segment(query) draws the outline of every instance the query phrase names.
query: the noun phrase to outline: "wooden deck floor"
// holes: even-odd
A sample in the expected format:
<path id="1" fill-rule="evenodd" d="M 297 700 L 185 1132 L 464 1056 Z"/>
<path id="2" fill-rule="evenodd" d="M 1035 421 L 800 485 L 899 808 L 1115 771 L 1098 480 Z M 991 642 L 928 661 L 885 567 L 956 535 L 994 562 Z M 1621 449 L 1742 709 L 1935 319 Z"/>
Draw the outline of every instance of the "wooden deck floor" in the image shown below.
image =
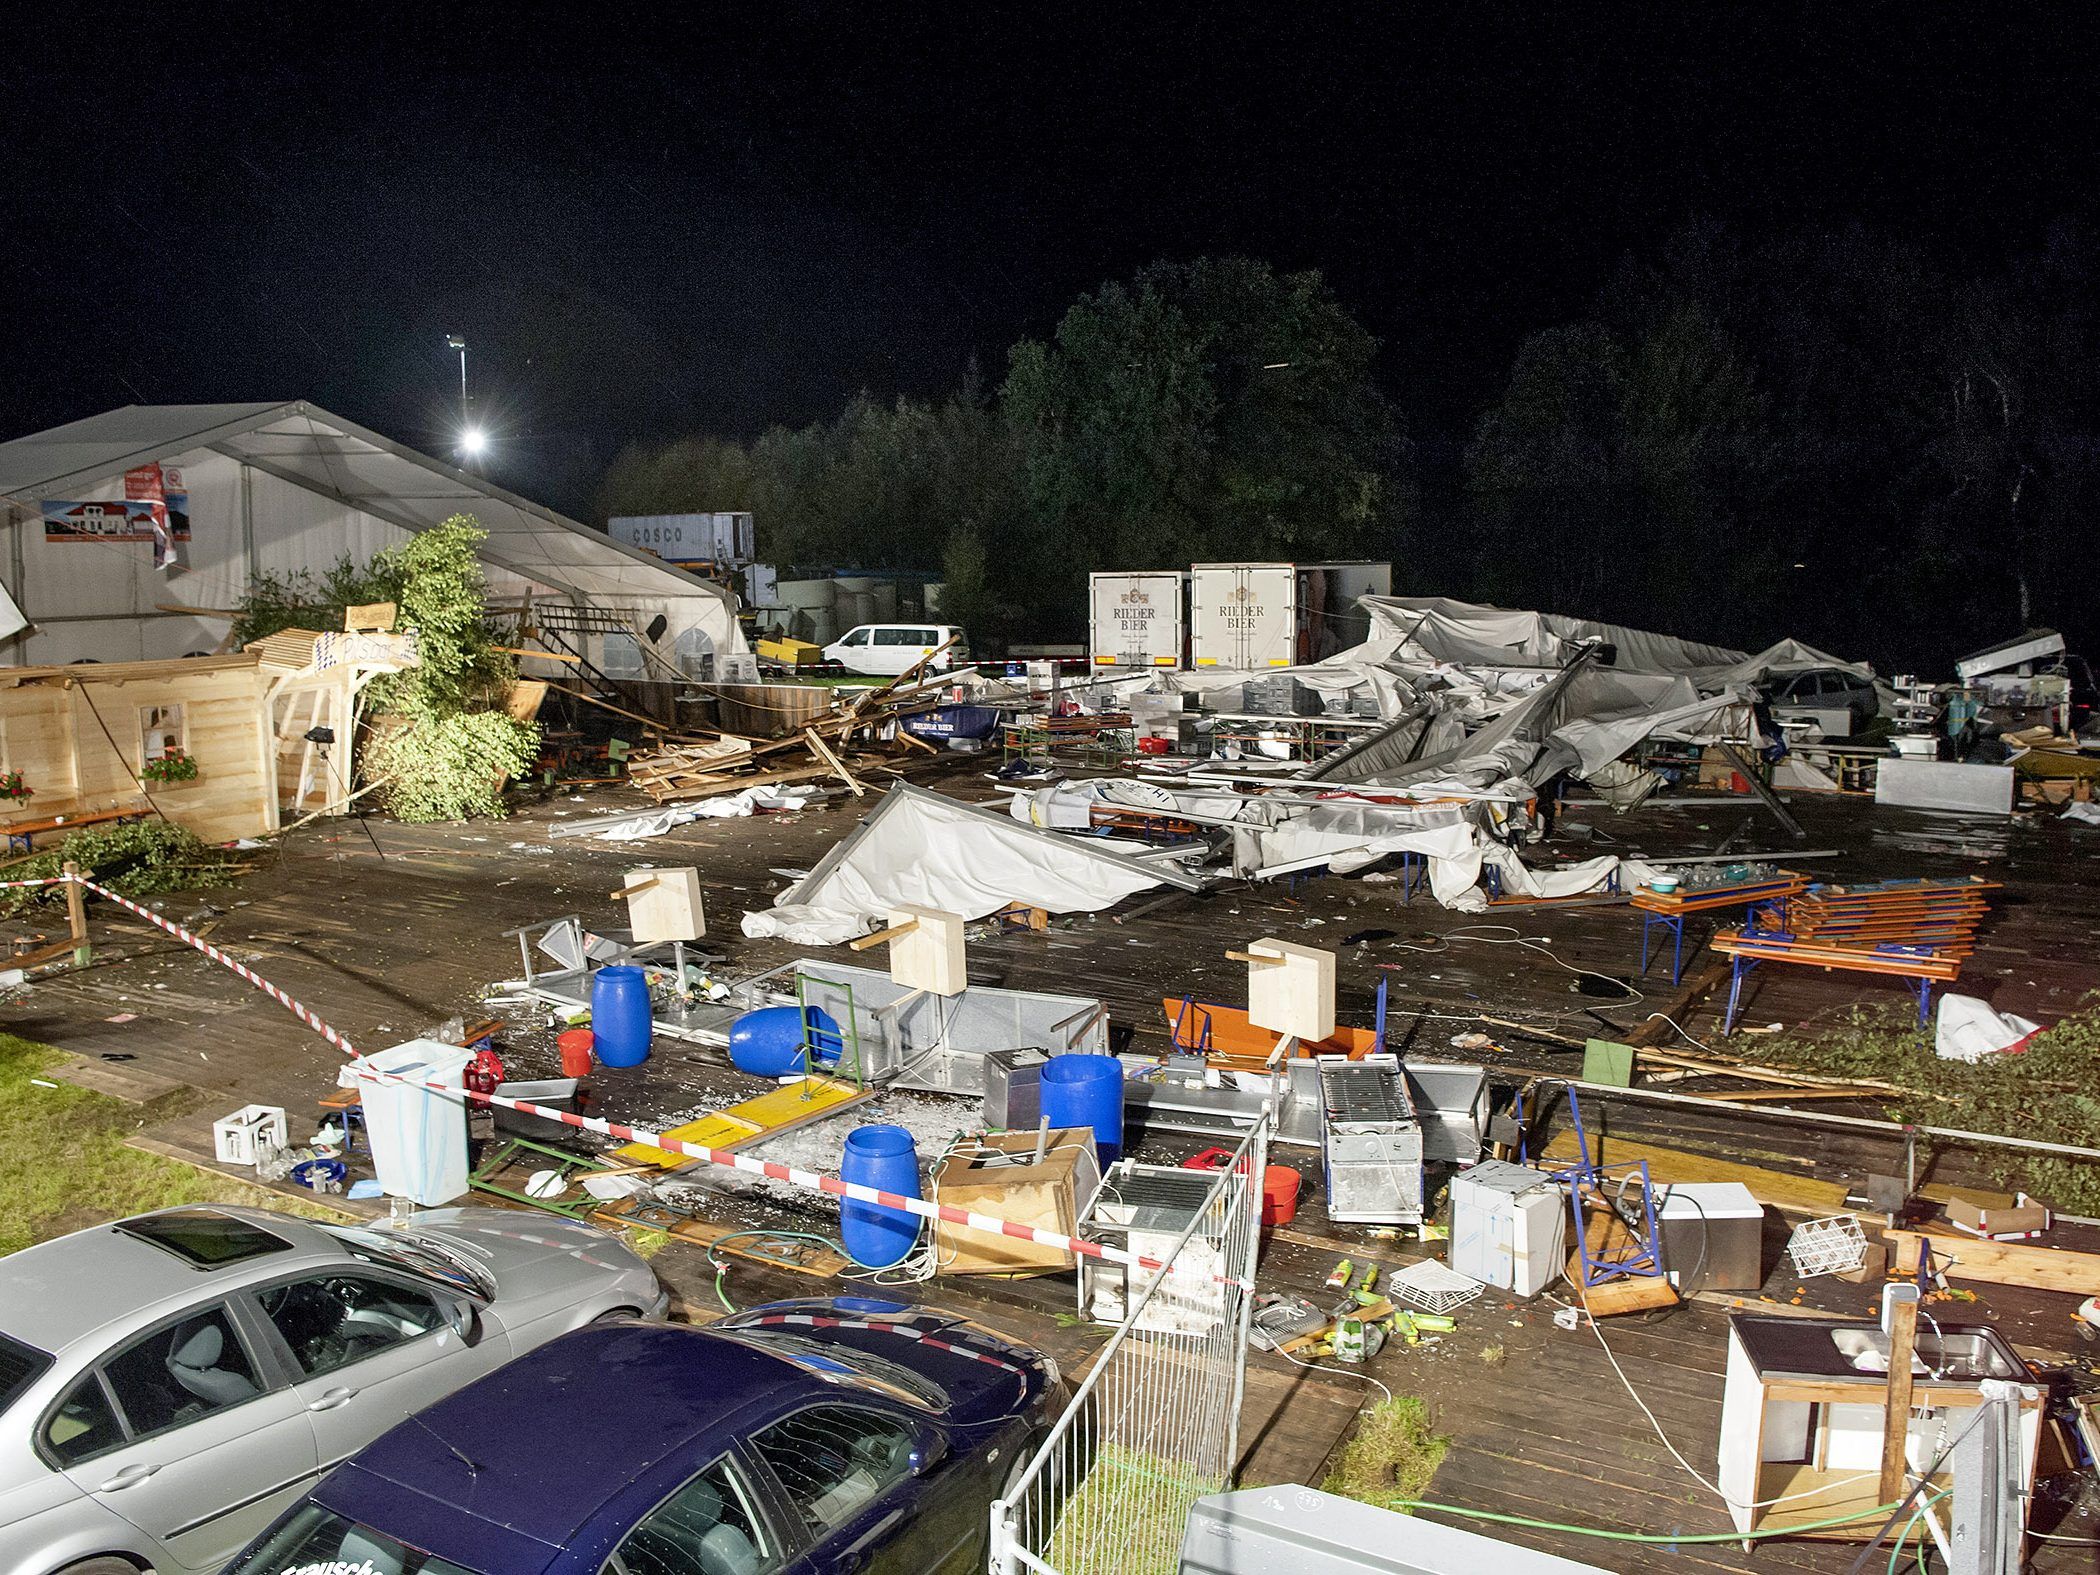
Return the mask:
<path id="1" fill-rule="evenodd" d="M 640 861 L 699 865 L 724 967 L 739 974 L 788 960 L 799 948 L 741 938 L 736 919 L 783 884 L 773 869 L 806 867 L 855 823 L 852 804 L 794 817 L 696 823 L 638 847 L 547 838 L 551 820 L 622 806 L 623 796 L 599 791 L 587 803 L 558 799 L 495 826 L 414 828 L 384 822 L 309 830 L 235 890 L 168 902 L 170 916 L 211 926 L 210 938 L 312 1006 L 362 1048 L 399 1042 L 451 1016 L 474 1017 L 482 988 L 519 970 L 512 926 L 569 912 L 612 924 L 618 872 Z M 1664 972 L 1634 982 L 1646 999 L 1603 1001 L 1577 994 L 1569 967 L 1625 976 L 1635 971 L 1639 924 L 1629 909 L 1607 906 L 1452 915 L 1424 898 L 1402 906 L 1396 886 L 1325 879 L 1180 898 L 1126 925 L 1098 914 L 972 945 L 972 978 L 1100 995 L 1141 1047 L 1163 1035 L 1162 994 L 1238 1000 L 1243 974 L 1224 951 L 1265 933 L 1341 948 L 1341 1016 L 1367 1024 L 1378 980 L 1389 980 L 1396 1037 L 1411 1055 L 1436 1055 L 1482 1011 L 1587 1033 L 1632 1031 L 1673 995 Z M 1555 1329 L 1550 1304 L 1481 1299 L 1461 1314 L 1459 1333 L 1419 1349 L 1394 1348 L 1368 1366 L 1368 1378 L 1429 1400 L 1455 1443 L 1433 1492 L 1442 1501 L 1544 1519 L 1684 1536 L 1726 1529 L 1720 1506 L 1669 1457 L 1588 1332 Z M 38 983 L 0 1025 L 78 1053 L 77 1080 L 131 1096 L 191 1085 L 208 1096 L 199 1114 L 144 1135 L 166 1151 L 209 1157 L 208 1115 L 255 1101 L 312 1114 L 340 1059 L 322 1040 L 218 966 L 143 925 L 96 914 L 97 964 Z M 1961 988 L 2047 1022 L 2099 985 L 2100 835 L 2049 823 L 1973 829 L 1841 800 L 1794 804 L 1815 845 L 1847 852 L 1814 868 L 1834 879 L 1981 872 L 2009 885 Z M 1713 1471 L 1726 1308 L 1724 1298 L 1606 1326 L 1603 1334 L 1671 1439 L 1701 1472 Z M 1257 1354 L 1246 1423 L 1248 1481 L 1312 1480 L 1367 1385 L 1356 1372 L 1310 1373 Z M 1831 1180 L 1902 1165 L 1898 1145 L 1600 1101 L 1597 1119 L 1616 1133 L 1753 1158 Z M 1814 1543 L 1636 1546 L 1516 1530 L 1504 1535 L 1617 1570 L 1844 1570 L 1855 1549 Z M 649 1123 L 750 1089 L 711 1052 L 666 1045 L 643 1070 L 598 1076 L 601 1114 Z M 1081 1360 L 1099 1335 L 1071 1318 L 1068 1280 L 938 1282 L 931 1295 Z M 1396 1266 L 1420 1250 L 1326 1222 L 1310 1187 L 1306 1210 L 1265 1251 L 1263 1286 L 1311 1292 L 1338 1256 Z M 1588 815 L 1617 850 L 1657 854 L 1708 849 L 1758 812 L 1748 805 Z M 1749 1021 L 1809 1021 L 1890 985 L 1768 968 L 1752 999 Z M 2038 1352 L 2073 1347 L 2064 1299 L 1994 1290 L 1982 1308 Z M 658 1265 L 696 1313 L 713 1306 L 714 1275 L 701 1251 L 674 1245 Z M 738 1302 L 817 1293 L 824 1282 L 737 1263 L 726 1282 Z M 552 1070 L 547 1035 L 519 1035 L 507 1049 L 516 1076 Z M 1509 1067 L 1573 1069 L 1569 1055 L 1507 1035 Z M 822 1208 L 744 1201 L 751 1219 L 828 1226 Z M 1804 1303 L 1854 1310 L 1871 1292 L 1820 1280 L 1802 1291 Z M 2033 1567 L 2049 1572 L 2096 1568 L 2089 1550 L 2050 1546 Z M 1710 1001 L 1680 1020 L 1696 1039 L 1718 1031 Z M 937 784 L 968 797 L 989 792 L 973 768 Z M 1763 1294 L 1790 1303 L 1797 1287 L 1776 1266 Z M 2060 1526 L 2066 1535 L 2096 1535 L 2095 1518 L 2081 1513 Z M 1776 849 L 1761 820 L 1739 847 Z M 1284 1150 L 1278 1157 L 1312 1174 L 1314 1155 Z M 1553 955 L 1499 941 L 1545 939 Z M 1344 946 L 1367 929 L 1392 936 Z M 1162 1143 L 1162 1158 L 1200 1145 Z"/>

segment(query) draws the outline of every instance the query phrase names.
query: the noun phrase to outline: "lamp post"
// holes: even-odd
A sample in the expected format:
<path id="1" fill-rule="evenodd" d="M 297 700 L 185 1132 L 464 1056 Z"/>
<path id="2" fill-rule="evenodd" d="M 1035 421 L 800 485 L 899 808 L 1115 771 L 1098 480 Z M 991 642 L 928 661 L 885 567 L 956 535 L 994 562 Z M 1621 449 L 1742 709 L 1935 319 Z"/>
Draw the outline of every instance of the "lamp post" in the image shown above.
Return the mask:
<path id="1" fill-rule="evenodd" d="M 462 459 L 468 461 L 478 458 L 486 444 L 486 437 L 472 422 L 467 375 L 467 343 L 459 334 L 447 334 L 447 347 L 458 352 L 460 363 L 461 426 L 459 448 Z"/>

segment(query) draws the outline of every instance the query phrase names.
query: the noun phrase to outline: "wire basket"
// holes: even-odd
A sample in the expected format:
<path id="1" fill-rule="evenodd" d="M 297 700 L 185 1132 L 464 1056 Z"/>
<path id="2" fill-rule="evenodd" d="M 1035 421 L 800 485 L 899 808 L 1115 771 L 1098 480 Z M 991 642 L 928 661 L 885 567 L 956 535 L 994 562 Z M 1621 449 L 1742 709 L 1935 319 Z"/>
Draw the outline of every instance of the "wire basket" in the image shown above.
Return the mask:
<path id="1" fill-rule="evenodd" d="M 1858 1220 L 1850 1216 L 1836 1216 L 1807 1222 L 1795 1227 L 1786 1249 L 1798 1277 L 1804 1278 L 1857 1270 L 1864 1260 L 1868 1243 Z"/>
<path id="2" fill-rule="evenodd" d="M 1484 1288 L 1480 1283 L 1433 1260 L 1425 1260 L 1393 1271 L 1386 1282 L 1388 1295 L 1425 1311 L 1438 1314 L 1450 1312 L 1481 1295 Z"/>

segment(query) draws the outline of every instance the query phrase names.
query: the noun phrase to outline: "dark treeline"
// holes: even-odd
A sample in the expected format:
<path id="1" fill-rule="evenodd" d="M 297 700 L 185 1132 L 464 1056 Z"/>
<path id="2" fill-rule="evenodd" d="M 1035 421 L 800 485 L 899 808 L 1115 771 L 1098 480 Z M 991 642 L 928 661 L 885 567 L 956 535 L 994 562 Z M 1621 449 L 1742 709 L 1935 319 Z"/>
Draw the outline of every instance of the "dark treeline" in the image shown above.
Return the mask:
<path id="1" fill-rule="evenodd" d="M 2083 549 L 2100 492 L 2100 353 L 2094 239 L 2066 224 L 2004 269 L 1983 276 L 1942 266 L 1922 249 L 1860 230 L 1745 246 L 1714 225 L 1692 225 L 1654 257 L 1626 262 L 1584 319 L 1536 331 L 1518 349 L 1504 389 L 1441 473 L 1424 470 L 1374 366 L 1377 345 L 1313 273 L 1285 275 L 1237 258 L 1157 265 L 1075 302 L 1049 341 L 1017 344 L 996 389 L 974 377 L 943 402 L 854 400 L 837 419 L 739 441 L 703 437 L 621 454 L 601 493 L 605 514 L 748 507 L 758 516 L 762 558 L 785 565 L 936 569 L 948 583 L 947 608 L 989 647 L 1011 638 L 1077 638 L 1087 569 L 1176 567 L 1211 558 L 1392 557 L 1397 589 L 1533 606 L 1755 648 L 1784 633 L 1893 670 L 1942 674 L 1955 656 L 2039 623 L 2091 644 Z"/>

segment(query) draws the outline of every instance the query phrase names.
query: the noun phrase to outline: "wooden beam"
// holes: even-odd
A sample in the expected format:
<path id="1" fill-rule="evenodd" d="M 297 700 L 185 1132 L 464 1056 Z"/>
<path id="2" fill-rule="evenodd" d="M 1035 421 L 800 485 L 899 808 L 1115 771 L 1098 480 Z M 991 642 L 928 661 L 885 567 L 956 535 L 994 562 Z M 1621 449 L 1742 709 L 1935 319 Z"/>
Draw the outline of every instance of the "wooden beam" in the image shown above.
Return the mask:
<path id="1" fill-rule="evenodd" d="M 1887 1391 L 1884 1408 L 1884 1433 L 1879 1482 L 1880 1503 L 1896 1503 L 1904 1493 L 1908 1424 L 1913 1398 L 1914 1379 L 1912 1364 L 1920 1305 L 1916 1296 L 1897 1301 L 1891 1309 L 1890 1346 Z"/>
<path id="2" fill-rule="evenodd" d="M 78 881 L 82 873 L 77 862 L 69 860 L 63 863 L 62 870 L 69 879 L 64 883 L 70 942 L 76 966 L 86 967 L 91 957 L 84 897 L 84 889 Z"/>
<path id="3" fill-rule="evenodd" d="M 508 654 L 521 658 L 547 660 L 579 667 L 583 665 L 582 657 L 561 652 L 496 645 L 490 648 L 502 654 Z"/>
<path id="4" fill-rule="evenodd" d="M 850 941 L 849 950 L 862 951 L 871 949 L 877 945 L 891 942 L 914 932 L 919 928 L 919 920 L 913 919 L 901 924 L 888 927 Z"/>
<path id="5" fill-rule="evenodd" d="M 1915 1275 L 1922 1252 L 1931 1251 L 1935 1267 L 1953 1280 L 2020 1286 L 2079 1295 L 2100 1295 L 2100 1255 L 2022 1242 L 1993 1242 L 1947 1231 L 1890 1229 L 1886 1232 L 1897 1273 Z"/>
<path id="6" fill-rule="evenodd" d="M 866 795 L 866 789 L 853 775 L 834 752 L 826 745 L 813 728 L 805 728 L 803 734 L 810 747 L 834 772 L 846 785 L 857 799 Z"/>

